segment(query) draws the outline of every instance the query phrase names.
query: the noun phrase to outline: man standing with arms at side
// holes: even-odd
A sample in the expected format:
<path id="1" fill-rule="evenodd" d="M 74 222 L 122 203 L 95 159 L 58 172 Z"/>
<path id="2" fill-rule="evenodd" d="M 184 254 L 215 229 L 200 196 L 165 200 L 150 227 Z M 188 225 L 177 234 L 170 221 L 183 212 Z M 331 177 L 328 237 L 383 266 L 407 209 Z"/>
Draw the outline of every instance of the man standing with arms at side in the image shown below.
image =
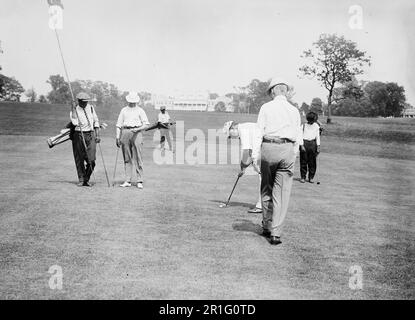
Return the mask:
<path id="1" fill-rule="evenodd" d="M 289 90 L 287 82 L 279 78 L 272 79 L 268 88 L 268 93 L 273 100 L 263 105 L 260 110 L 257 123 L 259 128 L 259 132 L 254 142 L 252 155 L 254 168 L 257 172 L 261 172 L 261 189 L 263 213 L 263 235 L 270 238 L 271 245 L 277 245 L 281 243 L 281 234 L 288 207 L 292 184 L 295 159 L 299 145 L 303 149 L 302 133 L 301 128 L 301 118 L 298 109 L 289 103 L 286 97 Z M 258 164 L 259 159 L 260 160 L 260 170 Z"/>
<path id="2" fill-rule="evenodd" d="M 89 184 L 90 177 L 95 167 L 96 153 L 96 143 L 100 143 L 99 132 L 99 121 L 94 109 L 88 102 L 91 98 L 85 93 L 79 93 L 76 97 L 78 101 L 78 105 L 70 113 L 70 119 L 74 127 L 75 126 L 72 139 L 73 152 L 79 180 L 79 186 L 84 186 L 91 187 L 90 182 Z"/>
<path id="3" fill-rule="evenodd" d="M 158 120 L 160 136 L 160 147 L 162 152 L 166 151 L 165 150 L 165 142 L 167 141 L 170 151 L 174 152 L 174 150 L 172 142 L 170 135 L 170 131 L 171 119 L 167 111 L 165 106 L 161 106 L 160 108 L 160 112 L 158 116 Z"/>
<path id="4" fill-rule="evenodd" d="M 131 92 L 125 97 L 129 105 L 122 109 L 119 115 L 116 126 L 116 144 L 118 148 L 122 146 L 122 150 L 125 166 L 125 174 L 126 178 L 124 183 L 119 186 L 122 187 L 131 187 L 131 183 L 133 178 L 133 167 L 136 166 L 137 180 L 137 186 L 139 189 L 143 189 L 143 162 L 142 158 L 143 138 L 142 132 L 146 129 L 149 123 L 146 113 L 142 108 L 138 106 L 140 99 L 139 95 L 135 92 Z"/>

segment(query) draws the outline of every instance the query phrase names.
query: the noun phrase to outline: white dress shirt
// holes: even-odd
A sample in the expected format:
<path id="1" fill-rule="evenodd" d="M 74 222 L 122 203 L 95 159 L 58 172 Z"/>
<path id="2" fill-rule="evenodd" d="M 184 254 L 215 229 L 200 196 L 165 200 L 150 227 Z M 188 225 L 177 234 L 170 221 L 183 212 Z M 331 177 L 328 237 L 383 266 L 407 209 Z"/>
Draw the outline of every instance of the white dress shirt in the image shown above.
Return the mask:
<path id="1" fill-rule="evenodd" d="M 305 123 L 303 126 L 303 140 L 316 140 L 316 143 L 319 147 L 320 143 L 320 128 L 318 124 L 316 123 L 311 124 Z"/>
<path id="2" fill-rule="evenodd" d="M 259 129 L 257 123 L 241 123 L 239 124 L 238 125 L 238 129 L 241 146 L 241 150 L 253 149 L 254 140 L 255 138 L 259 133 Z"/>
<path id="3" fill-rule="evenodd" d="M 158 116 L 158 122 L 165 123 L 169 123 L 170 121 L 170 117 L 168 113 L 166 111 L 164 114 L 160 112 Z"/>
<path id="4" fill-rule="evenodd" d="M 70 112 L 70 118 L 73 125 L 76 126 L 75 131 L 80 131 L 78 116 L 80 121 L 82 131 L 93 131 L 95 127 L 96 128 L 99 128 L 99 120 L 96 113 L 93 109 L 92 105 L 88 104 L 85 108 L 81 108 L 80 105 L 76 106 L 76 111 L 78 112 Z"/>
<path id="5" fill-rule="evenodd" d="M 295 142 L 295 148 L 298 149 L 298 145 L 303 145 L 301 119 L 298 109 L 288 102 L 285 96 L 279 95 L 269 102 L 264 104 L 261 108 L 258 117 L 257 124 L 259 129 L 259 133 L 256 137 L 254 141 L 253 151 L 252 155 L 253 159 L 258 160 L 259 158 L 262 141 L 264 136 L 276 138 L 285 138 Z"/>
<path id="6" fill-rule="evenodd" d="M 124 127 L 140 127 L 144 125 L 148 125 L 150 124 L 148 120 L 147 116 L 145 112 L 142 108 L 138 106 L 133 107 L 125 106 L 121 111 L 118 118 L 116 126 L 117 127 L 121 129 Z"/>

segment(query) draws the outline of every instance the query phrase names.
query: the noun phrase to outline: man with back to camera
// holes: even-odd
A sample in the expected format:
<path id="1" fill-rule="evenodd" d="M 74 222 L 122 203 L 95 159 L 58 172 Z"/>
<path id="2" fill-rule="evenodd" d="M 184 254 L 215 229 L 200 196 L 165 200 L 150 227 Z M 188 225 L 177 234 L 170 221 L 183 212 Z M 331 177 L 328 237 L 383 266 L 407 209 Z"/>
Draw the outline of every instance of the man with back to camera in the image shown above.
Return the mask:
<path id="1" fill-rule="evenodd" d="M 259 130 L 254 140 L 252 156 L 253 160 L 253 165 L 256 171 L 261 173 L 261 190 L 263 214 L 263 236 L 270 237 L 270 245 L 277 245 L 281 243 L 281 235 L 287 211 L 292 186 L 294 165 L 299 144 L 301 149 L 303 149 L 301 126 L 301 118 L 298 109 L 289 103 L 286 96 L 289 92 L 288 82 L 280 78 L 273 78 L 270 83 L 267 92 L 271 96 L 273 100 L 264 104 L 261 108 L 259 113 L 257 122 Z"/>

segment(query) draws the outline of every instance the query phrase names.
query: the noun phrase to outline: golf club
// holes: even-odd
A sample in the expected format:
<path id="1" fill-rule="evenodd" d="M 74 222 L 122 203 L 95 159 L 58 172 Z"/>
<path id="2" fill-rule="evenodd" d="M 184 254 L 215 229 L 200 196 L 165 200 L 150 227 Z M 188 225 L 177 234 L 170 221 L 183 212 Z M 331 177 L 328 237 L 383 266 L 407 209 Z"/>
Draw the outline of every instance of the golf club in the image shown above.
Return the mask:
<path id="1" fill-rule="evenodd" d="M 236 180 L 230 195 L 229 196 L 229 197 L 226 203 L 222 203 L 218 206 L 221 208 L 227 207 L 230 201 L 231 197 L 232 196 L 236 186 L 241 176 L 241 175 L 238 174 L 237 180 Z"/>
<path id="2" fill-rule="evenodd" d="M 115 164 L 113 176 L 113 181 L 112 186 L 114 187 L 116 182 L 115 181 L 116 172 L 118 159 L 119 149 L 121 148 L 117 147 L 117 151 L 116 156 Z"/>
<path id="3" fill-rule="evenodd" d="M 320 169 L 320 155 L 317 155 L 317 185 L 320 185 L 319 173 Z"/>
<path id="4" fill-rule="evenodd" d="M 103 155 L 102 150 L 100 143 L 98 143 L 98 145 L 100 152 L 103 163 L 104 170 L 108 186 L 109 187 L 110 187 L 110 183 L 106 167 Z"/>

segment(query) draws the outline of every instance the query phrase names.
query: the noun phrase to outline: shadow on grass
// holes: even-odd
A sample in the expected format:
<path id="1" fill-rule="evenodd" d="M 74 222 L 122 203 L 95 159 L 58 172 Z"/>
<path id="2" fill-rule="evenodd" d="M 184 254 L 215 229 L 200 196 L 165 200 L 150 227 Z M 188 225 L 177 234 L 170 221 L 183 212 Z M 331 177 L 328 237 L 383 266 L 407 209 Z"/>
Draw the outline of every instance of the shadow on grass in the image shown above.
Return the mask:
<path id="1" fill-rule="evenodd" d="M 249 220 L 244 219 L 240 220 L 240 219 L 233 223 L 232 228 L 237 231 L 249 232 L 254 233 L 258 235 L 262 235 L 262 226 L 258 224 L 256 224 Z"/>
<path id="2" fill-rule="evenodd" d="M 250 209 L 255 207 L 255 205 L 248 203 L 238 202 L 234 202 L 230 201 L 227 207 L 239 207 L 250 208 Z M 208 200 L 211 202 L 222 204 L 222 203 L 226 203 L 226 200 L 222 201 L 216 200 Z"/>

